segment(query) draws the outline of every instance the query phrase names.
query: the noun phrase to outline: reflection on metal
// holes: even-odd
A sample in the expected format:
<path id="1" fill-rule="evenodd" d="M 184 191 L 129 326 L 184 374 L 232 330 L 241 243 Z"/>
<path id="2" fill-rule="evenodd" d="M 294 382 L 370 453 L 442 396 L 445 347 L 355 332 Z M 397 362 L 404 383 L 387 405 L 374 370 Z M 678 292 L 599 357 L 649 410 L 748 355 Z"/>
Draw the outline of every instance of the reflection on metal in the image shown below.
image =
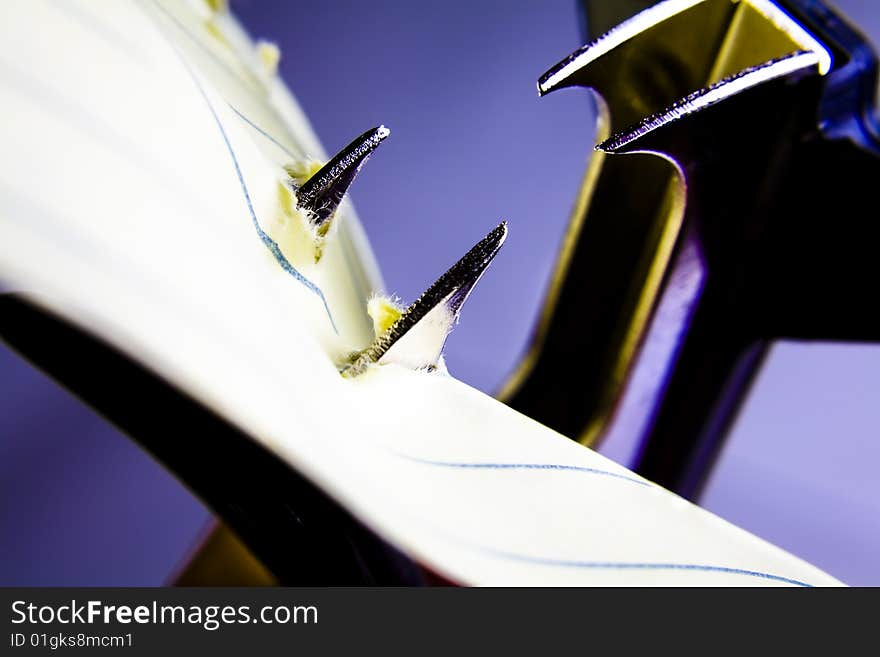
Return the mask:
<path id="1" fill-rule="evenodd" d="M 371 154 L 390 133 L 389 129 L 384 126 L 378 126 L 363 133 L 352 141 L 297 189 L 297 207 L 307 213 L 311 222 L 317 227 L 326 227 L 359 172 Z"/>
<path id="2" fill-rule="evenodd" d="M 437 366 L 448 335 L 458 321 L 461 309 L 475 286 L 505 242 L 508 230 L 506 222 L 502 221 L 438 279 L 414 302 L 401 313 L 400 317 L 376 338 L 374 342 L 362 351 L 353 355 L 352 360 L 341 369 L 343 376 L 352 377 L 362 374 L 371 364 L 393 360 L 415 369 L 430 369 Z"/>
<path id="3" fill-rule="evenodd" d="M 861 38 L 817 2 L 755 0 L 666 0 L 630 18 L 613 13 L 640 3 L 605 3 L 585 1 L 585 15 L 623 22 L 550 69 L 537 84 L 542 95 L 563 87 L 589 87 L 601 98 L 598 136 L 603 152 L 591 164 L 579 196 L 529 351 L 499 395 L 512 406 L 573 438 L 596 445 L 615 427 L 631 427 L 641 451 L 632 462 L 646 475 L 686 495 L 694 495 L 759 362 L 766 338 L 798 332 L 817 338 L 859 333 L 877 339 L 876 311 L 838 314 L 834 321 L 794 323 L 807 309 L 787 302 L 811 289 L 791 279 L 813 279 L 813 290 L 868 280 L 870 257 L 856 261 L 843 256 L 846 248 L 864 248 L 864 240 L 876 240 L 877 226 L 860 221 L 857 233 L 828 228 L 828 219 L 842 203 L 821 172 L 833 161 L 842 167 L 832 175 L 849 191 L 844 205 L 854 208 L 865 192 L 852 193 L 852 181 L 877 170 L 869 108 L 874 59 Z M 661 311 L 676 306 L 677 283 L 686 248 L 699 250 L 703 269 L 686 313 Z M 830 232 L 843 251 L 834 276 L 816 277 L 815 258 L 825 257 L 819 235 Z M 856 144 L 829 141 L 820 132 L 856 134 L 852 124 L 862 128 Z M 794 256 L 790 243 L 800 243 L 807 249 Z M 771 299 L 770 289 L 786 298 Z M 830 293 L 826 302 L 840 308 Z"/>
<path id="4" fill-rule="evenodd" d="M 210 528 L 193 552 L 172 576 L 169 581 L 176 586 L 192 587 L 199 586 L 276 586 L 279 582 L 227 525 L 215 520 Z"/>

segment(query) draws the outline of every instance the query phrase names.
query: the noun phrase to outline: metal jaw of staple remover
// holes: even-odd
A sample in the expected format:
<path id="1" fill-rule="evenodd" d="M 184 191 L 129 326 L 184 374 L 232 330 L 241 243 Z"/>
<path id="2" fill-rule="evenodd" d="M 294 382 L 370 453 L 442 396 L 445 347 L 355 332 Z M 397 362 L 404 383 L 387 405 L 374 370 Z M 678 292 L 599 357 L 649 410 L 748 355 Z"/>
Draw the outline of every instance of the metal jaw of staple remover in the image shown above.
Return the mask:
<path id="1" fill-rule="evenodd" d="M 880 180 L 880 125 L 873 107 L 878 61 L 863 37 L 822 3 L 809 0 L 668 0 L 664 2 L 583 0 L 582 8 L 592 41 L 549 70 L 538 82 L 540 95 L 572 86 L 592 88 L 599 95 L 599 145 L 586 175 L 532 346 L 501 395 L 510 405 L 569 436 L 592 446 L 621 434 L 639 437 L 630 465 L 645 476 L 685 496 L 696 497 L 771 339 L 880 340 L 878 244 L 880 240 L 875 187 Z"/>

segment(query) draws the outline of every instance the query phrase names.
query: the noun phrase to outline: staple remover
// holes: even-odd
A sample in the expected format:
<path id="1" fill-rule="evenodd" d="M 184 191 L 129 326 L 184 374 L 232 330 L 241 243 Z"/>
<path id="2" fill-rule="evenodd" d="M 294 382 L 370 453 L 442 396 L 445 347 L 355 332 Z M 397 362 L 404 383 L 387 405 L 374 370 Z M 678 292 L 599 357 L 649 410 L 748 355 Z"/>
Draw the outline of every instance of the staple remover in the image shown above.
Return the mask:
<path id="1" fill-rule="evenodd" d="M 685 496 L 696 498 L 772 339 L 871 341 L 880 339 L 877 191 L 880 175 L 880 125 L 874 105 L 878 60 L 865 38 L 824 3 L 811 0 L 667 0 L 661 3 L 584 1 L 581 7 L 589 41 L 539 78 L 541 96 L 564 87 L 588 87 L 597 93 L 599 143 L 584 179 L 542 313 L 527 355 L 500 394 L 511 406 L 590 446 L 630 439 L 629 465 L 645 476 Z"/>

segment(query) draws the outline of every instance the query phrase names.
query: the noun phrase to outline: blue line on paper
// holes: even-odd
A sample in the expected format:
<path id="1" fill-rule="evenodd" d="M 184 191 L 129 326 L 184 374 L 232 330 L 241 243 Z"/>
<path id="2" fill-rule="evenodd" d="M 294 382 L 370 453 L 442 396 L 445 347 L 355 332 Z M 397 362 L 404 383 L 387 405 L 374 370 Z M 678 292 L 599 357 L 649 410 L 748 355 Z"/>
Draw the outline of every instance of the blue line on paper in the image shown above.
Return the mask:
<path id="1" fill-rule="evenodd" d="M 768 573 L 738 568 L 702 564 L 680 563 L 639 563 L 587 561 L 536 557 L 497 550 L 481 546 L 471 545 L 479 550 L 500 558 L 539 565 L 584 569 L 611 570 L 669 570 L 711 572 L 744 576 L 780 582 L 801 587 L 812 587 L 812 585 L 798 580 Z M 435 461 L 400 455 L 408 460 L 424 464 L 442 467 L 468 469 L 525 470 L 573 471 L 617 478 L 648 487 L 653 487 L 652 483 L 607 470 L 571 465 L 523 463 L 475 463 Z"/>
<path id="2" fill-rule="evenodd" d="M 283 144 L 277 139 L 265 130 L 256 124 L 230 103 L 227 103 L 232 111 L 251 127 L 283 151 L 286 155 L 295 160 L 301 159 L 301 157 L 294 154 Z"/>
<path id="3" fill-rule="evenodd" d="M 583 569 L 612 570 L 667 570 L 713 572 L 751 577 L 785 583 L 801 587 L 813 588 L 811 584 L 791 578 L 752 570 L 720 566 L 684 563 L 628 563 L 584 561 L 534 557 L 485 548 L 485 551 L 497 557 L 512 560 L 541 565 Z"/>
<path id="4" fill-rule="evenodd" d="M 652 487 L 649 482 L 611 471 L 581 466 L 554 464 L 522 463 L 479 463 L 457 462 L 436 461 L 404 456 L 409 460 L 427 465 L 450 468 L 473 469 L 506 470 L 538 470 L 571 471 L 610 477 L 621 479 L 643 486 Z"/>
<path id="5" fill-rule="evenodd" d="M 359 277 L 355 274 L 356 268 L 354 264 L 356 257 L 351 251 L 351 246 L 348 239 L 343 236 L 341 242 L 343 255 L 345 259 L 348 271 L 353 284 L 358 288 L 362 298 L 366 299 L 372 290 L 367 289 Z M 282 143 L 270 133 L 258 125 L 240 111 L 230 103 L 227 103 L 232 111 L 251 127 L 261 135 L 275 145 L 293 160 L 299 160 L 303 158 L 294 154 Z"/>
<path id="6" fill-rule="evenodd" d="M 282 269 L 319 297 L 324 305 L 327 315 L 335 332 L 339 333 L 326 299 L 321 289 L 310 280 L 301 274 L 285 257 L 277 243 L 262 228 L 256 215 L 237 157 L 222 123 L 212 104 L 200 82 L 180 52 L 171 44 L 177 55 L 205 102 L 220 132 L 230 156 L 243 193 L 244 198 L 255 229 L 259 237 L 266 247 L 272 254 Z M 162 6 L 155 3 L 160 10 L 174 20 Z"/>

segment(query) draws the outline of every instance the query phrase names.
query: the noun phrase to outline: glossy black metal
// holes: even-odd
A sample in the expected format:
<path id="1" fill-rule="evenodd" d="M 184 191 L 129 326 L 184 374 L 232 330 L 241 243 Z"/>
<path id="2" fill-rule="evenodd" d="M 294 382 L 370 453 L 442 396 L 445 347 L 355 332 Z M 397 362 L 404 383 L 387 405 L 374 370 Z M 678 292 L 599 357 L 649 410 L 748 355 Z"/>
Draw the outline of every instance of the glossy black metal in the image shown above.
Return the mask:
<path id="1" fill-rule="evenodd" d="M 312 223 L 319 227 L 329 222 L 357 175 L 372 153 L 391 132 L 384 126 L 378 126 L 363 133 L 353 140 L 296 190 L 297 196 L 297 207 L 308 214 Z"/>
<path id="2" fill-rule="evenodd" d="M 782 91 L 753 106 L 756 112 L 743 115 L 731 104 L 727 118 L 721 110 L 709 126 L 689 125 L 694 134 L 679 136 L 680 142 L 724 133 L 731 147 L 709 147 L 692 162 L 691 183 L 706 205 L 728 202 L 747 193 L 753 195 L 753 205 L 727 218 L 733 225 L 723 229 L 702 223 L 700 238 L 706 254 L 707 284 L 649 435 L 645 435 L 636 468 L 641 474 L 688 497 L 697 498 L 719 452 L 727 432 L 761 364 L 766 345 L 773 339 L 880 341 L 880 304 L 876 302 L 880 273 L 880 222 L 877 218 L 876 185 L 880 184 L 880 147 L 872 102 L 877 80 L 877 61 L 865 39 L 819 2 L 792 2 L 781 4 L 820 38 L 834 55 L 834 66 L 829 74 L 810 83 L 815 89 L 792 100 L 791 114 L 776 131 L 762 132 L 762 125 L 787 104 Z M 742 180 L 743 171 L 762 171 L 754 180 Z M 731 239 L 731 230 L 740 225 L 739 239 Z"/>
<path id="3" fill-rule="evenodd" d="M 790 75 L 725 98 L 713 107 L 694 112 L 630 144 L 629 150 L 658 153 L 680 166 L 686 187 L 685 216 L 636 356 L 625 374 L 609 366 L 622 351 L 627 302 L 647 287 L 642 263 L 659 245 L 651 207 L 663 202 L 663 177 L 650 166 L 670 165 L 652 154 L 606 155 L 560 285 L 559 297 L 532 369 L 508 400 L 514 406 L 574 438 L 583 438 L 584 425 L 601 421 L 606 435 L 621 413 L 638 413 L 640 447 L 633 464 L 641 474 L 687 497 L 696 498 L 771 341 L 780 338 L 827 340 L 880 340 L 880 305 L 874 301 L 880 277 L 880 222 L 876 218 L 874 186 L 880 182 L 880 141 L 873 101 L 877 82 L 877 61 L 866 40 L 819 1 L 795 0 L 775 3 L 833 54 L 831 71 Z M 688 86 L 710 69 L 718 51 L 691 50 L 669 36 L 687 33 L 687 20 L 698 19 L 716 27 L 730 3 L 709 3 L 647 27 L 651 35 L 625 42 L 555 86 L 592 86 L 607 100 L 613 132 L 622 131 L 617 119 L 643 107 L 642 118 L 675 92 L 683 98 L 703 85 Z M 634 411 L 622 401 L 633 390 L 615 389 L 614 376 L 626 376 L 630 386 L 646 356 L 646 335 L 662 332 L 677 334 L 660 376 L 634 395 L 652 400 L 649 406 Z M 663 327 L 659 309 L 674 291 L 672 282 L 681 268 L 685 250 L 700 253 L 702 282 L 689 315 L 676 326 Z M 581 5 L 591 40 L 653 3 L 585 1 Z M 605 148 L 612 153 L 626 152 L 612 141 Z M 615 408 L 609 417 L 601 418 L 602 405 Z"/>
<path id="4" fill-rule="evenodd" d="M 405 336 L 420 330 L 421 322 L 441 304 L 448 315 L 449 329 L 457 322 L 461 309 L 474 287 L 498 253 L 506 239 L 508 231 L 506 222 L 502 221 L 428 288 L 420 297 L 404 310 L 398 319 L 370 345 L 354 357 L 353 362 L 342 370 L 344 376 L 356 376 L 364 372 L 370 364 L 378 362 Z M 432 335 L 430 339 L 438 343 L 433 346 L 433 355 L 425 354 L 426 360 L 412 366 L 416 367 L 432 367 L 436 364 L 435 357 L 440 355 L 448 333 L 436 336 L 436 328 L 431 328 Z"/>

